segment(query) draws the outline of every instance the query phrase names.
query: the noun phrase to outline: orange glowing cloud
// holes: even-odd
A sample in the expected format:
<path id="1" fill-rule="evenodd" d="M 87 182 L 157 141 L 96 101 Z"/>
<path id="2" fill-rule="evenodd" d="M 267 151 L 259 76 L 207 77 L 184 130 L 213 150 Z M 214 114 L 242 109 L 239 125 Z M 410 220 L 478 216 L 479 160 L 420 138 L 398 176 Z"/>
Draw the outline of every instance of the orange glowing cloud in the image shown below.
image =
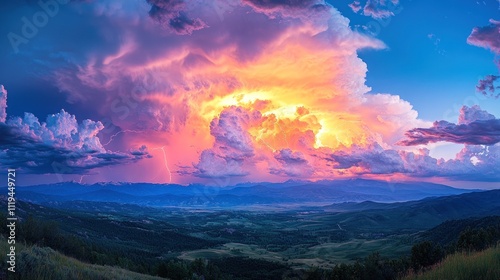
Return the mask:
<path id="1" fill-rule="evenodd" d="M 283 34 L 260 51 L 260 55 L 248 60 L 240 60 L 232 46 L 211 54 L 198 50 L 183 50 L 178 54 L 149 63 L 135 70 L 156 73 L 165 73 L 164 81 L 181 80 L 173 86 L 175 94 L 170 95 L 160 91 L 145 96 L 143 100 L 153 102 L 158 111 L 154 116 L 160 116 L 165 107 L 174 115 L 170 125 L 181 122 L 182 126 L 164 134 L 164 139 L 185 139 L 186 143 L 195 137 L 196 160 L 189 162 L 187 158 L 193 160 L 193 150 L 177 145 L 169 145 L 170 157 L 184 166 L 194 165 L 193 174 L 204 177 L 241 176 L 268 177 L 270 172 L 274 174 L 294 174 L 301 176 L 298 172 L 278 172 L 280 166 L 287 170 L 287 162 L 281 154 L 285 150 L 300 154 L 306 170 L 315 169 L 306 175 L 322 178 L 333 173 L 321 169 L 332 169 L 316 158 L 319 149 L 332 151 L 339 150 L 348 150 L 355 144 L 357 149 L 370 147 L 375 143 L 384 147 L 389 147 L 402 137 L 405 131 L 423 123 L 417 119 L 417 113 L 411 109 L 411 105 L 395 96 L 381 94 L 377 95 L 365 94 L 369 90 L 364 83 L 366 66 L 357 56 L 355 50 L 345 42 L 338 43 L 332 47 L 324 40 L 317 38 L 312 34 L 295 30 Z M 233 140 L 248 145 L 245 149 L 230 146 L 227 139 L 218 139 L 214 132 L 214 121 L 219 124 L 222 115 L 237 110 L 249 116 L 243 117 L 233 115 L 238 125 L 230 126 L 225 123 L 218 130 L 239 130 Z M 176 119 L 177 113 L 171 108 L 184 108 L 187 118 L 180 120 Z M 367 47 L 382 47 L 378 41 L 368 41 Z M 350 170 L 350 174 L 361 174 L 363 170 Z M 159 129 L 165 125 L 158 119 Z M 319 164 L 312 168 L 311 163 Z M 364 169 L 358 166 L 352 169 Z"/>
<path id="2" fill-rule="evenodd" d="M 381 41 L 351 31 L 348 20 L 332 7 L 321 3 L 321 9 L 311 4 L 290 9 L 276 5 L 270 10 L 245 0 L 241 5 L 232 6 L 225 12 L 224 22 L 210 21 L 213 17 L 200 14 L 192 15 L 207 24 L 199 29 L 190 29 L 186 36 L 174 34 L 169 41 L 156 34 L 150 36 L 142 30 L 126 33 L 124 42 L 111 54 L 94 57 L 87 66 L 78 68 L 77 76 L 85 86 L 100 87 L 89 82 L 99 78 L 108 94 L 98 109 L 104 114 L 112 108 L 111 121 L 119 127 L 142 132 L 123 135 L 120 141 L 135 145 L 146 144 L 156 159 L 143 164 L 143 168 L 155 173 L 165 171 L 165 164 L 174 181 L 185 182 L 195 177 L 241 177 L 253 180 L 279 180 L 282 176 L 316 179 L 374 173 L 378 174 L 404 172 L 404 165 L 395 145 L 409 129 L 429 125 L 420 120 L 410 104 L 394 95 L 368 93 L 371 89 L 365 85 L 366 65 L 357 55 L 357 51 L 364 48 L 380 49 L 385 47 Z M 156 48 L 154 53 L 143 52 L 141 48 L 147 49 L 146 41 L 155 39 L 164 42 L 164 48 Z M 62 87 L 67 76 L 60 74 Z M 374 161 L 368 164 L 363 158 L 367 156 Z M 376 164 L 377 157 L 388 162 Z M 243 21 L 249 26 L 241 26 Z"/>

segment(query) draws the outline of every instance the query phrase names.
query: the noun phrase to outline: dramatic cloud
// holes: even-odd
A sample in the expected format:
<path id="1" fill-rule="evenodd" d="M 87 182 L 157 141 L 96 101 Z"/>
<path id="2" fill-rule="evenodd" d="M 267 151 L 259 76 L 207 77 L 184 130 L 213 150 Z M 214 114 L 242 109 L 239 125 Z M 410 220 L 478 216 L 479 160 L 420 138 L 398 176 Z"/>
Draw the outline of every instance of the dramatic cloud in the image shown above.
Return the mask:
<path id="1" fill-rule="evenodd" d="M 84 174 L 95 168 L 112 165 L 134 162 L 143 158 L 150 157 L 145 146 L 128 153 L 123 153 L 107 151 L 101 144 L 97 135 L 104 127 L 102 123 L 88 120 L 78 123 L 75 117 L 61 109 L 61 112 L 47 116 L 46 122 L 41 122 L 32 113 L 25 113 L 24 118 L 12 117 L 5 123 L 0 123 L 0 129 L 2 137 L 0 141 L 0 165 L 13 168 L 21 168 L 24 172 L 45 174 L 52 173 Z"/>
<path id="2" fill-rule="evenodd" d="M 411 104 L 398 96 L 385 93 L 372 93 L 366 82 L 367 65 L 357 56 L 360 49 L 385 49 L 384 42 L 352 30 L 347 19 L 336 9 L 324 1 L 259 0 L 205 2 L 193 0 L 180 1 L 151 0 L 136 2 L 111 1 L 107 4 L 79 3 L 74 9 L 89 17 L 81 17 L 84 24 L 103 27 L 90 35 L 84 48 L 65 38 L 65 47 L 76 51 L 55 56 L 59 48 L 47 44 L 46 48 L 33 51 L 37 57 L 44 57 L 42 71 L 65 94 L 72 105 L 102 119 L 106 126 L 119 127 L 119 133 L 106 133 L 100 122 L 85 121 L 81 123 L 64 111 L 41 123 L 31 115 L 13 120 L 1 127 L 7 136 L 2 147 L 19 145 L 20 150 L 3 150 L 18 153 L 3 158 L 20 158 L 31 171 L 50 172 L 50 160 L 54 158 L 80 173 L 95 167 L 131 162 L 149 155 L 145 147 L 123 153 L 106 150 L 122 150 L 147 144 L 151 152 L 158 152 L 160 156 L 136 165 L 144 175 L 156 168 L 174 175 L 173 182 L 209 181 L 214 178 L 231 178 L 236 181 L 277 181 L 289 176 L 313 180 L 345 177 L 399 175 L 411 177 L 439 176 L 457 178 L 457 169 L 478 178 L 486 163 L 471 164 L 472 146 L 454 161 L 442 161 L 431 157 L 428 150 L 395 145 L 406 132 L 415 129 L 416 137 L 407 139 L 405 144 L 451 141 L 459 143 L 495 143 L 496 135 L 478 132 L 496 128 L 497 119 L 480 110 L 463 108 L 459 124 L 440 123 L 432 124 L 420 119 Z M 398 1 L 355 1 L 351 7 L 364 7 L 364 14 L 377 18 L 392 16 L 398 7 Z M 38 151 L 39 162 L 33 161 L 28 155 L 31 150 Z M 484 161 L 496 157 L 489 155 L 481 154 Z M 107 142 L 102 146 L 97 134 Z M 57 36 L 48 42 L 62 40 Z"/>
<path id="3" fill-rule="evenodd" d="M 7 113 L 6 114 L 7 102 L 7 92 L 3 85 L 0 85 L 0 123 L 2 123 L 6 121 Z"/>
<path id="4" fill-rule="evenodd" d="M 408 139 L 399 143 L 406 146 L 419 145 L 438 142 L 442 141 L 475 145 L 492 145 L 500 142 L 500 119 L 497 119 L 492 115 L 482 110 L 476 105 L 470 108 L 465 106 L 461 109 L 458 124 L 450 123 L 446 121 L 436 121 L 431 128 L 416 128 L 409 131 L 405 134 Z"/>
<path id="5" fill-rule="evenodd" d="M 233 5 L 222 8 L 221 3 L 217 2 L 218 11 L 224 11 L 223 17 L 216 12 L 217 19 L 223 18 L 223 22 L 218 22 L 209 11 L 192 15 L 211 24 L 187 36 L 178 36 L 168 32 L 160 36 L 161 32 L 150 26 L 145 30 L 114 18 L 117 31 L 126 23 L 128 29 L 121 44 L 112 51 L 97 50 L 88 55 L 91 59 L 86 63 L 56 71 L 57 84 L 74 99 L 109 115 L 114 124 L 126 130 L 143 131 L 150 134 L 149 146 L 165 146 L 170 161 L 177 162 L 177 166 L 194 166 L 192 170 L 183 167 L 182 174 L 205 178 L 224 177 L 245 177 L 266 180 L 273 176 L 301 176 L 305 178 L 326 178 L 336 174 L 331 165 L 315 166 L 330 163 L 317 161 L 318 149 L 348 149 L 353 145 L 360 147 L 389 147 L 399 139 L 404 131 L 426 123 L 417 119 L 417 114 L 408 102 L 387 94 L 365 94 L 370 90 L 365 84 L 366 65 L 357 57 L 357 50 L 365 48 L 385 48 L 384 43 L 352 31 L 348 20 L 335 9 L 321 1 L 244 1 L 241 6 Z M 158 2 L 148 3 L 184 14 L 186 7 L 183 1 Z M 376 167 L 376 163 L 357 166 L 359 168 Z M 139 141 L 140 134 L 137 138 L 130 134 L 128 141 Z M 192 145 L 192 150 L 181 145 Z M 145 56 L 143 50 L 152 50 Z M 369 159 L 374 162 L 377 153 Z M 158 42 L 154 46 L 146 42 Z"/>

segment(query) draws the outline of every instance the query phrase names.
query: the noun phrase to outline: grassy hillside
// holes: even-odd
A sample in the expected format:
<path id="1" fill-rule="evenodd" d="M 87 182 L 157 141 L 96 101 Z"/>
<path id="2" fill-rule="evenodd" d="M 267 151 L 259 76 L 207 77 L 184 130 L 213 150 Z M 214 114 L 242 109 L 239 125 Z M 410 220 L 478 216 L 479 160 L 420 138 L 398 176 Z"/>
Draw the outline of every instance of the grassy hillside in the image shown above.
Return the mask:
<path id="1" fill-rule="evenodd" d="M 483 251 L 469 254 L 467 253 L 457 253 L 447 256 L 444 261 L 437 265 L 431 270 L 419 275 L 411 275 L 405 278 L 405 280 L 416 280 L 439 279 L 447 279 L 462 280 L 471 279 L 496 280 L 500 279 L 500 245 Z"/>
<path id="2" fill-rule="evenodd" d="M 99 279 L 103 280 L 112 279 L 124 279 L 128 280 L 137 279 L 165 279 L 132 272 L 124 269 L 113 267 L 87 264 L 61 254 L 47 247 L 27 246 L 23 246 L 17 243 L 16 250 L 17 248 L 16 273 L 8 273 L 8 279 L 28 279 L 32 280 L 53 279 Z M 4 238 L 0 239 L 0 252 L 7 252 L 9 246 Z M 7 271 L 6 264 L 7 256 L 2 253 L 1 262 L 1 267 L 2 271 Z"/>

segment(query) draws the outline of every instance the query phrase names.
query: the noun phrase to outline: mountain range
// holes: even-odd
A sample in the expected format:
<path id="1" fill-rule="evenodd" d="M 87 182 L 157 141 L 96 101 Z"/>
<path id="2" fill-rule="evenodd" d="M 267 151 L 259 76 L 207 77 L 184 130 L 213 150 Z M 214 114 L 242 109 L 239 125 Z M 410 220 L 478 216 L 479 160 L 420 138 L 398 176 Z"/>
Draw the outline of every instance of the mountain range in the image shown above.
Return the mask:
<path id="1" fill-rule="evenodd" d="M 441 197 L 477 191 L 453 188 L 445 185 L 420 182 L 413 183 L 403 182 L 390 182 L 372 180 L 354 179 L 346 180 L 310 182 L 304 181 L 289 181 L 282 183 L 248 183 L 227 187 L 216 187 L 197 184 L 185 186 L 173 184 L 125 183 L 101 183 L 90 185 L 84 185 L 73 182 L 23 187 L 16 188 L 18 198 L 23 200 L 41 204 L 76 201 L 112 202 L 159 207 L 212 207 L 266 206 L 295 205 L 299 206 L 326 205 L 351 202 L 355 203 L 367 201 L 383 203 L 391 203 L 418 200 L 430 197 Z"/>

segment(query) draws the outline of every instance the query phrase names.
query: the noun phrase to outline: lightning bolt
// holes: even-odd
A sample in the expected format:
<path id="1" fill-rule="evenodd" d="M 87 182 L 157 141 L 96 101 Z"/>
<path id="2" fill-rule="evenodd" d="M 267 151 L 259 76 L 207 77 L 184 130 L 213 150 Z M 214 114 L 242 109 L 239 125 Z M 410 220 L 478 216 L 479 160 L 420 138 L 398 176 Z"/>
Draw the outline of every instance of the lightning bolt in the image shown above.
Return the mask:
<path id="1" fill-rule="evenodd" d="M 274 152 L 275 152 L 275 149 L 268 143 L 264 140 L 263 135 L 264 134 L 261 129 L 259 136 L 256 138 L 261 141 L 262 141 L 262 143 Z"/>
<path id="2" fill-rule="evenodd" d="M 165 150 L 165 146 L 160 147 L 153 148 L 150 150 L 161 150 L 163 154 L 164 159 L 165 167 L 169 175 L 169 183 L 173 182 L 172 181 L 172 174 L 170 168 L 169 168 L 166 154 Z M 109 139 L 107 143 L 103 144 L 103 146 L 106 146 L 110 144 L 114 139 L 114 138 L 120 134 L 125 133 L 142 133 L 142 131 L 132 130 L 126 129 L 128 130 L 122 130 L 112 135 Z M 80 179 L 80 183 L 82 181 L 83 177 L 83 175 Z"/>
<path id="3" fill-rule="evenodd" d="M 114 138 L 120 134 L 125 133 L 141 133 L 141 131 L 132 130 L 128 130 L 128 129 L 126 130 L 122 130 L 112 135 L 109 139 L 107 143 L 103 144 L 103 146 L 107 146 L 108 145 L 112 142 Z"/>
<path id="4" fill-rule="evenodd" d="M 163 147 L 152 148 L 152 150 L 161 150 L 163 154 L 164 158 L 165 167 L 169 175 L 169 183 L 173 182 L 172 181 L 172 174 L 168 165 L 168 163 L 166 153 L 164 147 L 165 149 L 165 146 L 161 146 Z"/>
<path id="5" fill-rule="evenodd" d="M 79 184 L 82 184 L 83 178 L 87 175 L 83 175 L 80 177 Z"/>
<path id="6" fill-rule="evenodd" d="M 261 138 L 260 140 L 263 142 L 265 146 L 266 146 L 274 152 L 277 151 L 263 139 Z"/>
<path id="7" fill-rule="evenodd" d="M 286 133 L 286 131 L 284 131 L 279 123 L 279 120 L 276 120 L 276 124 L 277 124 L 281 132 L 283 132 L 283 139 L 285 140 L 287 147 L 290 147 L 290 145 L 289 145 Z"/>

